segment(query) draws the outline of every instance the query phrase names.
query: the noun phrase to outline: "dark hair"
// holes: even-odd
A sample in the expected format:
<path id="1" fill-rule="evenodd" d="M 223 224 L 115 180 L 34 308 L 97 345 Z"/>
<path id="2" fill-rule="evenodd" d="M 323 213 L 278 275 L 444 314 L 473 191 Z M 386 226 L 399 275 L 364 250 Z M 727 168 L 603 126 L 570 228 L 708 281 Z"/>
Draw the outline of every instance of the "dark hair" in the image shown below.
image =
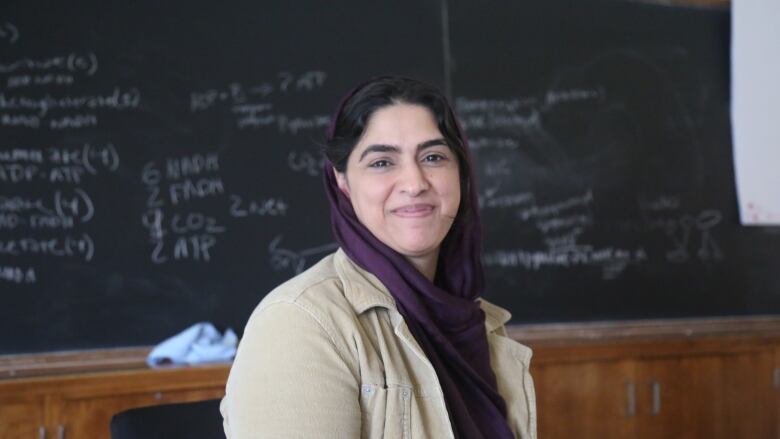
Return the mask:
<path id="1" fill-rule="evenodd" d="M 461 200 L 458 216 L 469 210 L 471 166 L 466 147 L 465 140 L 459 128 L 453 111 L 444 95 L 436 88 L 423 82 L 408 78 L 392 76 L 384 76 L 370 80 L 354 89 L 341 103 L 328 132 L 324 152 L 327 158 L 338 172 L 345 172 L 349 156 L 363 134 L 370 117 L 378 110 L 391 105 L 402 103 L 420 105 L 431 111 L 445 140 L 458 159 L 461 190 Z"/>

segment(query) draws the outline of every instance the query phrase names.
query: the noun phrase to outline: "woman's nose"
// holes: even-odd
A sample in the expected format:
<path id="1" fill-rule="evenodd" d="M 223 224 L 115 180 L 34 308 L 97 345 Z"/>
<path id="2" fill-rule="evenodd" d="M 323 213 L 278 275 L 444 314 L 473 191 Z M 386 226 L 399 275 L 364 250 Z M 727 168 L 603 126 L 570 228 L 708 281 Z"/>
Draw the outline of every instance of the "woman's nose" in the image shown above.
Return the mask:
<path id="1" fill-rule="evenodd" d="M 414 165 L 406 166 L 402 173 L 401 173 L 399 185 L 401 192 L 411 196 L 416 196 L 425 191 L 430 187 L 426 176 L 420 166 Z"/>

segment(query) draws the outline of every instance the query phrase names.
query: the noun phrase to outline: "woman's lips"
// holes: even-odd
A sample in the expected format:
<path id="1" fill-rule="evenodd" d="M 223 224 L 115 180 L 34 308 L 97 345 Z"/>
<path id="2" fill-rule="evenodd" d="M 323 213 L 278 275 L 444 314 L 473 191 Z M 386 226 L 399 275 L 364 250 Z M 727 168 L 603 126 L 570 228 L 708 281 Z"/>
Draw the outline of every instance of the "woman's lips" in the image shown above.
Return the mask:
<path id="1" fill-rule="evenodd" d="M 429 204 L 414 204 L 400 207 L 392 210 L 395 215 L 406 218 L 415 218 L 424 217 L 429 215 L 434 211 L 434 206 Z"/>

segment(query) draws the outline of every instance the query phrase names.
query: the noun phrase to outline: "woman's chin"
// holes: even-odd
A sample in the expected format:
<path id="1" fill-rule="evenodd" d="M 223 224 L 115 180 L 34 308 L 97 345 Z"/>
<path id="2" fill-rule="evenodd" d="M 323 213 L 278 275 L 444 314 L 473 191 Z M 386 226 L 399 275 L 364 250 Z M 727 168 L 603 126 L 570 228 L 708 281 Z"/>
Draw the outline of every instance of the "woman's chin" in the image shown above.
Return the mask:
<path id="1" fill-rule="evenodd" d="M 439 245 L 437 244 L 431 243 L 427 245 L 422 245 L 419 241 L 405 245 L 401 244 L 394 247 L 395 251 L 408 258 L 417 259 L 423 259 L 429 257 L 437 258 L 438 256 Z"/>

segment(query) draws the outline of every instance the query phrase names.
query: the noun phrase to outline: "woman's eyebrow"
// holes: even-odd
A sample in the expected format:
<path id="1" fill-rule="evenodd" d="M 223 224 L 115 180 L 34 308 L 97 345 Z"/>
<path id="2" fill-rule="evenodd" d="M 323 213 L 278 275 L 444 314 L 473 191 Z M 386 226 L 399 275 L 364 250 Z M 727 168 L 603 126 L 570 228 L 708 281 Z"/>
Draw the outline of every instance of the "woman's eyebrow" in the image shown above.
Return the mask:
<path id="1" fill-rule="evenodd" d="M 429 140 L 419 144 L 417 147 L 418 152 L 424 149 L 435 146 L 449 146 L 447 141 L 443 138 L 437 138 L 439 139 L 435 139 Z"/>
<path id="2" fill-rule="evenodd" d="M 358 161 L 362 161 L 367 155 L 374 152 L 395 153 L 399 153 L 401 149 L 397 146 L 384 144 L 374 144 L 368 146 L 361 154 Z M 437 138 L 420 143 L 417 147 L 418 152 L 430 147 L 443 145 L 444 146 L 449 146 L 445 138 Z"/>
<path id="3" fill-rule="evenodd" d="M 398 153 L 400 150 L 400 148 L 396 146 L 383 144 L 375 144 L 367 147 L 361 154 L 359 158 L 359 162 L 363 160 L 368 153 L 377 152 L 389 152 Z"/>

